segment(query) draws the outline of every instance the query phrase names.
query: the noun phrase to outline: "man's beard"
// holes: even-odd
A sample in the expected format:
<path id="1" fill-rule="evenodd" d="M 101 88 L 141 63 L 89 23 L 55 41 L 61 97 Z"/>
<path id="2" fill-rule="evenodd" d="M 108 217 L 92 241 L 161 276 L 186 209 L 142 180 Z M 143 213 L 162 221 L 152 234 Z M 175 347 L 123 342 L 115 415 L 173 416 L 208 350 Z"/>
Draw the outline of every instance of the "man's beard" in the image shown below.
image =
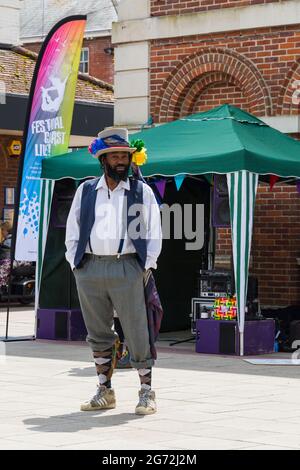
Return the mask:
<path id="1" fill-rule="evenodd" d="M 105 173 L 116 182 L 125 181 L 127 180 L 130 167 L 130 164 L 126 165 L 118 165 L 115 167 L 110 166 L 107 162 L 104 162 Z M 124 169 L 120 170 L 122 169 L 117 170 L 117 168 L 122 168 L 121 167 Z"/>

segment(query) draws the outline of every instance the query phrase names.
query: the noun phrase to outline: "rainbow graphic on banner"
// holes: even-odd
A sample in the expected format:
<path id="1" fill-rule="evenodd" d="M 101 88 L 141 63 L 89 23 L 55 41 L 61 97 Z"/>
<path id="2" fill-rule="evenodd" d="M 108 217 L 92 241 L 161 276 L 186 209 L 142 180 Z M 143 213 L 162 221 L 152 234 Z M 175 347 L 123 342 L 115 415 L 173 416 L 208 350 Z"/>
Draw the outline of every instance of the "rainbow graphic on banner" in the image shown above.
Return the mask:
<path id="1" fill-rule="evenodd" d="M 18 192 L 19 209 L 15 218 L 15 260 L 36 261 L 37 256 L 40 207 L 40 186 L 41 162 L 44 157 L 53 157 L 67 152 L 69 143 L 81 49 L 86 21 L 86 16 L 79 15 L 66 18 L 58 23 L 51 31 L 47 37 L 40 52 L 33 77 L 28 107 L 28 111 L 24 136 L 23 152 L 20 164 Z"/>

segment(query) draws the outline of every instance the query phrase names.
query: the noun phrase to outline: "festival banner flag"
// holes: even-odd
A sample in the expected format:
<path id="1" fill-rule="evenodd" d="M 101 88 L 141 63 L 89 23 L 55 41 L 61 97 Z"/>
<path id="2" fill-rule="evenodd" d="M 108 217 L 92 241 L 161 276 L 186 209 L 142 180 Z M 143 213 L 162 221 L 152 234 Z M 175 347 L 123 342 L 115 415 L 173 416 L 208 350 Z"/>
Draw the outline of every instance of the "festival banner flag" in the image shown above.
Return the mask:
<path id="1" fill-rule="evenodd" d="M 280 178 L 278 176 L 274 175 L 270 175 L 270 182 L 269 180 L 270 188 L 269 186 L 270 191 L 272 191 L 274 186 Z"/>
<path id="2" fill-rule="evenodd" d="M 164 196 L 166 183 L 166 180 L 161 180 L 156 182 L 155 181 L 155 185 L 158 190 L 161 197 L 163 200 Z"/>
<path id="3" fill-rule="evenodd" d="M 174 177 L 176 186 L 178 191 L 179 191 L 180 188 L 184 180 L 186 175 L 177 175 Z"/>
<path id="4" fill-rule="evenodd" d="M 64 19 L 54 26 L 45 40 L 38 57 L 32 81 L 24 132 L 23 147 L 20 163 L 14 222 L 12 257 L 17 260 L 36 261 L 38 248 L 38 238 L 40 211 L 40 186 L 41 162 L 44 157 L 53 157 L 68 152 L 69 141 L 74 105 L 77 79 L 83 38 L 86 22 L 86 16 L 76 15 Z"/>

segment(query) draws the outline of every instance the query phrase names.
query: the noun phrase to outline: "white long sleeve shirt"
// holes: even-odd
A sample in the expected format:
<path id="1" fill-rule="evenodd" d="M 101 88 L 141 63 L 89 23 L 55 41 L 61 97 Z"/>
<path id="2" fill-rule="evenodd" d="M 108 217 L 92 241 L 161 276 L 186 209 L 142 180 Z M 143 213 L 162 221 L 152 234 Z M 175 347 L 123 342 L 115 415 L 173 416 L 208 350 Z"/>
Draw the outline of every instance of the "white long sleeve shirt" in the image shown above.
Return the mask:
<path id="1" fill-rule="evenodd" d="M 108 189 L 104 174 L 96 186 L 97 194 L 95 206 L 95 219 L 90 236 L 90 244 L 88 243 L 86 249 L 86 253 L 93 253 L 97 255 L 117 255 L 121 236 L 122 238 L 122 213 L 125 189 L 129 190 L 130 186 L 129 179 L 120 182 L 117 187 L 113 190 Z M 151 268 L 156 269 L 157 265 L 157 259 L 161 251 L 162 243 L 162 237 L 160 213 L 159 208 L 152 190 L 149 186 L 143 183 L 143 212 L 146 230 L 147 255 L 145 269 Z M 83 184 L 81 184 L 76 191 L 72 205 L 69 214 L 66 227 L 66 238 L 65 242 L 67 250 L 65 256 L 72 269 L 74 269 L 74 260 L 79 239 L 80 229 L 80 215 Z M 124 236 L 124 242 L 122 254 L 135 253 L 136 251 L 133 244 L 129 238 L 126 230 Z"/>

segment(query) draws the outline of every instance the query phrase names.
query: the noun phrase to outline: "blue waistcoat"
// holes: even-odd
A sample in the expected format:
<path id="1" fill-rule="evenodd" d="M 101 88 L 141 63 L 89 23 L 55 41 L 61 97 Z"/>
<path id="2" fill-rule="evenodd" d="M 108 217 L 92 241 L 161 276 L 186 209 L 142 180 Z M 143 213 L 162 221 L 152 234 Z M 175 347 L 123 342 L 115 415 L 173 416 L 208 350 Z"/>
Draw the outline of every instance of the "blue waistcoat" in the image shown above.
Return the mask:
<path id="1" fill-rule="evenodd" d="M 75 268 L 81 268 L 83 257 L 85 253 L 87 244 L 89 242 L 91 231 L 93 227 L 95 219 L 95 208 L 97 193 L 96 187 L 100 178 L 86 181 L 83 188 L 81 201 L 80 220 L 80 231 L 78 244 L 74 262 Z M 130 183 L 130 190 L 125 190 L 125 196 L 127 196 L 127 231 L 130 224 L 135 219 L 135 215 L 130 215 L 130 207 L 134 204 L 143 204 L 143 184 L 141 181 L 134 179 L 129 179 Z M 147 246 L 145 236 L 141 236 L 137 238 L 131 238 L 128 231 L 130 240 L 131 240 L 138 256 L 138 260 L 142 268 L 144 269 L 147 255 Z M 141 227 L 140 233 L 145 234 L 145 227 Z"/>

